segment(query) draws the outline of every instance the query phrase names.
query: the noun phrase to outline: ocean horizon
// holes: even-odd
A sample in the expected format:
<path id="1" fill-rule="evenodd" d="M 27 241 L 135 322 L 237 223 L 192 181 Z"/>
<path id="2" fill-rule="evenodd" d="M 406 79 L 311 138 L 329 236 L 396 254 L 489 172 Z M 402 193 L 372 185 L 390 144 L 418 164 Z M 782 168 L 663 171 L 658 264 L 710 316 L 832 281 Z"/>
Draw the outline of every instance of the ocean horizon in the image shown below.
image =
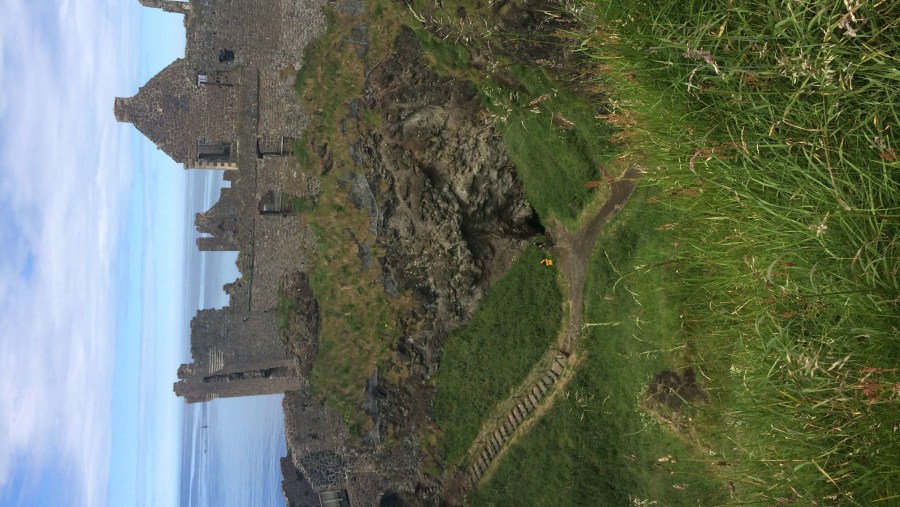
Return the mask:
<path id="1" fill-rule="evenodd" d="M 183 411 L 180 503 L 181 507 L 283 507 L 285 503 L 281 487 L 280 458 L 287 455 L 282 404 L 283 394 L 240 398 L 218 399 L 203 403 L 185 404 Z M 192 171 L 188 178 L 186 196 L 187 224 L 185 250 L 184 338 L 182 342 L 182 362 L 190 363 L 190 320 L 200 308 L 220 308 L 228 304 L 228 297 L 221 287 L 241 276 L 236 267 L 237 252 L 200 252 L 195 245 L 194 213 L 206 211 L 218 201 L 220 190 L 230 185 L 219 171 Z"/>

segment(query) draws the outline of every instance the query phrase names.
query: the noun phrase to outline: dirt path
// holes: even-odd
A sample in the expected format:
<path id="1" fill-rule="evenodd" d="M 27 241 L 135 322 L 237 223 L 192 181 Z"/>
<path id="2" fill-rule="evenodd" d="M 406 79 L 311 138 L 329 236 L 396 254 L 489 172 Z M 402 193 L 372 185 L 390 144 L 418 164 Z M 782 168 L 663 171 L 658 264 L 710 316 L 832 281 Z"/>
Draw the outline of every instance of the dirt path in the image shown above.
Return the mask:
<path id="1" fill-rule="evenodd" d="M 570 232 L 558 220 L 551 224 L 551 233 L 556 243 L 552 250 L 568 287 L 566 303 L 568 311 L 557 341 L 534 366 L 531 371 L 509 397 L 498 403 L 483 423 L 478 435 L 467 453 L 466 473 L 457 480 L 463 483 L 465 492 L 472 489 L 491 475 L 511 443 L 522 437 L 551 407 L 557 395 L 572 377 L 577 361 L 573 353 L 582 330 L 583 318 L 584 287 L 588 262 L 595 243 L 603 227 L 610 219 L 630 198 L 640 176 L 639 168 L 630 168 L 617 180 L 611 184 L 610 196 L 595 216 L 580 231 Z"/>
<path id="2" fill-rule="evenodd" d="M 593 247 L 603 227 L 610 219 L 629 199 L 640 176 L 640 170 L 632 166 L 619 179 L 612 183 L 609 198 L 595 216 L 579 231 L 570 232 L 556 220 L 552 227 L 552 233 L 558 245 L 551 250 L 558 258 L 558 263 L 563 271 L 568 283 L 568 303 L 570 311 L 565 342 L 559 344 L 561 350 L 568 354 L 572 352 L 580 334 L 583 322 L 583 294 L 587 267 Z"/>

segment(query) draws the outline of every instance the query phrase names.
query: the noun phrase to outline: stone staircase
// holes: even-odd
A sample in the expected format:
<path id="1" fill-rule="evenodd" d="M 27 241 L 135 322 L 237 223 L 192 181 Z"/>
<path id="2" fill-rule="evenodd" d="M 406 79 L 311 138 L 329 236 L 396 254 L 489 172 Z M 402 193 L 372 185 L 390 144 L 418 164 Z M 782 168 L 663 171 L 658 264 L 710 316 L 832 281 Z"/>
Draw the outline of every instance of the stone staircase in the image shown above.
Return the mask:
<path id="1" fill-rule="evenodd" d="M 327 491 L 318 493 L 321 507 L 350 507 L 350 503 L 346 491 Z"/>
<path id="2" fill-rule="evenodd" d="M 550 366 L 536 375 L 536 379 L 529 383 L 515 395 L 511 399 L 505 412 L 505 416 L 494 420 L 493 427 L 483 434 L 470 453 L 468 459 L 466 486 L 467 491 L 473 489 L 486 472 L 491 464 L 517 429 L 528 419 L 530 414 L 538 407 L 562 375 L 568 360 L 568 355 L 561 351 L 557 351 L 556 355 Z"/>

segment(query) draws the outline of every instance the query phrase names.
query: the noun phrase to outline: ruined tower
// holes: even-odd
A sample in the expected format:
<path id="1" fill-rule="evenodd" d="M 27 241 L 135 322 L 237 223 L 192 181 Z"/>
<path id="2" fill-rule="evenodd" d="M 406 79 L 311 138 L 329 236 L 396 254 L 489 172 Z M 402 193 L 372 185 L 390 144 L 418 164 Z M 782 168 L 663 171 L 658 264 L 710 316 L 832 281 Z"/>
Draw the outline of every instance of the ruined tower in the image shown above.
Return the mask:
<path id="1" fill-rule="evenodd" d="M 139 0 L 142 6 L 152 8 L 159 8 L 166 12 L 184 14 L 189 14 L 192 10 L 191 2 L 171 0 Z"/>
<path id="2" fill-rule="evenodd" d="M 306 404 L 300 365 L 282 339 L 277 316 L 281 287 L 309 269 L 309 258 L 316 250 L 315 237 L 302 213 L 306 203 L 317 200 L 320 185 L 313 175 L 306 173 L 292 153 L 292 145 L 309 122 L 293 86 L 305 47 L 325 29 L 324 0 L 139 0 L 142 5 L 185 16 L 186 54 L 159 72 L 130 97 L 115 98 L 114 115 L 119 122 L 130 123 L 185 169 L 220 170 L 228 183 L 213 206 L 195 216 L 198 249 L 209 251 L 238 251 L 237 266 L 241 276 L 224 287 L 230 302 L 225 308 L 199 310 L 190 325 L 191 362 L 179 366 L 173 391 L 188 403 L 203 402 L 217 398 L 284 393 L 287 404 L 300 402 L 309 424 L 287 425 L 285 435 L 292 452 L 290 471 L 309 477 L 305 483 L 315 505 L 349 505 L 347 463 L 342 453 L 343 437 L 340 414 L 322 405 Z M 300 443 L 312 426 L 318 434 L 310 442 Z"/>
<path id="3" fill-rule="evenodd" d="M 115 98 L 115 116 L 118 121 L 131 123 L 175 161 L 184 164 L 185 169 L 210 169 L 233 170 L 238 168 L 239 146 L 236 129 L 239 104 L 240 86 L 208 86 L 197 83 L 199 72 L 184 59 L 178 59 L 148 81 L 135 96 L 128 98 Z"/>
<path id="4" fill-rule="evenodd" d="M 250 312 L 236 311 L 233 307 L 200 310 L 191 322 L 191 351 L 194 362 L 182 365 L 178 371 L 178 381 L 174 386 L 175 393 L 189 403 L 209 400 L 218 397 L 230 397 L 278 393 L 301 388 L 301 380 L 297 370 L 298 364 L 281 342 L 275 319 L 263 312 Z"/>
<path id="5" fill-rule="evenodd" d="M 118 122 L 130 123 L 185 169 L 223 170 L 231 186 L 223 189 L 218 202 L 195 217 L 198 249 L 206 251 L 239 251 L 240 278 L 229 286 L 230 303 L 226 308 L 200 311 L 191 322 L 191 363 L 180 366 L 174 391 L 190 403 L 221 397 L 272 394 L 301 388 L 297 359 L 289 353 L 281 337 L 276 318 L 279 287 L 287 276 L 306 267 L 304 245 L 310 245 L 310 232 L 304 219 L 287 206 L 271 213 L 272 196 L 306 197 L 308 179 L 291 153 L 291 142 L 307 121 L 292 85 L 306 43 L 324 27 L 324 17 L 315 1 L 279 0 L 139 0 L 141 5 L 183 15 L 186 32 L 185 54 L 155 75 L 132 96 L 115 98 L 113 111 Z"/>

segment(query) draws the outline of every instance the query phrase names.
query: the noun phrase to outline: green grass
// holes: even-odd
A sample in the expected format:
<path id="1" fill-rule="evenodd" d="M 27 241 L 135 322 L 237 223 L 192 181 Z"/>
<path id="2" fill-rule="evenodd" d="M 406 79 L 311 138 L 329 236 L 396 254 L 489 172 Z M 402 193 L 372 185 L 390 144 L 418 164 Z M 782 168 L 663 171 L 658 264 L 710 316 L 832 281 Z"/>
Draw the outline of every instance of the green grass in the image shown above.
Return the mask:
<path id="1" fill-rule="evenodd" d="M 357 51 L 358 47 L 345 41 L 353 28 L 366 19 L 351 17 L 326 8 L 327 32 L 306 48 L 302 67 L 297 73 L 295 88 L 303 104 L 310 109 L 310 123 L 303 137 L 295 143 L 294 151 L 304 170 L 318 174 L 322 192 L 316 203 L 301 199 L 291 200 L 292 209 L 307 219 L 316 236 L 317 252 L 310 274 L 311 287 L 321 308 L 321 328 L 316 359 L 309 379 L 312 391 L 339 411 L 352 434 L 359 435 L 371 428 L 371 419 L 361 409 L 367 377 L 377 373 L 394 381 L 405 373 L 385 372 L 378 370 L 390 353 L 390 346 L 401 334 L 397 320 L 414 305 L 409 294 L 402 293 L 392 298 L 387 297 L 381 284 L 382 272 L 377 263 L 364 267 L 359 256 L 359 244 L 369 249 L 374 259 L 382 255 L 370 227 L 372 219 L 367 212 L 353 205 L 340 181 L 352 172 L 359 173 L 346 147 L 353 145 L 356 133 L 354 128 L 343 134 L 340 125 L 349 101 L 362 95 L 365 69 L 373 63 L 364 61 Z M 370 57 L 384 51 L 385 28 L 372 25 Z M 332 168 L 327 174 L 322 174 L 324 152 L 330 153 Z M 378 121 L 377 115 L 367 114 L 365 120 Z"/>
<path id="2" fill-rule="evenodd" d="M 675 253 L 666 236 L 655 231 L 671 219 L 671 213 L 659 207 L 637 205 L 629 208 L 602 237 L 591 261 L 593 267 L 586 282 L 585 332 L 578 354 L 584 356 L 575 376 L 547 414 L 529 433 L 510 449 L 493 478 L 473 495 L 473 505 L 652 505 L 641 501 L 656 501 L 658 505 L 717 505 L 728 499 L 725 481 L 714 478 L 707 465 L 710 459 L 639 408 L 639 398 L 651 378 L 662 371 L 683 366 L 679 358 L 686 354 L 688 334 L 682 328 L 677 302 L 669 300 L 669 293 L 659 288 L 676 282 L 678 275 L 675 268 L 649 270 L 641 279 L 622 278 L 622 273 L 629 273 L 640 263 L 663 265 Z M 642 203 L 648 194 L 641 189 L 632 199 Z M 682 417 L 696 417 L 696 409 L 683 410 Z"/>
<path id="3" fill-rule="evenodd" d="M 278 300 L 276 310 L 276 314 L 279 330 L 283 336 L 288 327 L 291 314 L 292 314 L 295 308 L 296 304 L 295 300 L 286 296 L 284 293 L 284 287 L 280 286 L 278 290 Z"/>
<path id="4" fill-rule="evenodd" d="M 475 494 L 475 503 L 542 505 L 653 502 L 670 505 L 738 502 L 763 504 L 888 505 L 900 499 L 900 444 L 893 427 L 900 418 L 896 385 L 900 385 L 898 323 L 900 188 L 898 148 L 898 8 L 896 2 L 866 3 L 850 12 L 843 2 L 596 1 L 573 4 L 588 10 L 574 35 L 610 101 L 601 116 L 615 131 L 593 121 L 596 110 L 591 100 L 571 95 L 542 72 L 497 59 L 490 75 L 483 70 L 486 29 L 456 20 L 450 3 L 431 17 L 431 29 L 468 37 L 424 37 L 425 52 L 442 72 L 474 80 L 510 150 L 531 201 L 543 218 L 555 216 L 571 227 L 594 198 L 583 184 L 599 178 L 602 165 L 614 176 L 632 164 L 645 168 L 644 186 L 593 255 L 584 311 L 590 327 L 578 353 L 586 357 L 563 398 L 507 455 L 493 480 Z M 504 398 L 542 352 L 537 335 L 505 334 L 499 315 L 525 312 L 524 289 L 488 299 L 470 326 L 451 337 L 437 382 L 436 412 L 449 465 L 457 463 L 495 402 Z M 326 355 L 313 379 L 352 409 L 361 382 L 353 361 L 372 367 L 378 360 L 359 359 L 382 345 L 365 340 L 367 322 L 386 320 L 377 312 L 349 312 L 348 304 L 368 300 L 351 283 L 355 259 L 346 239 L 332 238 L 314 277 L 315 294 L 323 300 Z M 700 372 L 711 402 L 663 417 L 691 417 L 676 434 L 640 408 L 637 398 L 651 376 L 665 369 L 691 365 Z M 343 73 L 324 62 L 301 70 L 299 91 L 321 108 L 312 130 L 332 133 L 350 86 Z M 324 231 L 342 230 L 324 210 L 351 209 L 337 197 L 314 210 L 310 220 Z M 466 1 L 470 19 L 489 17 Z M 376 27 L 386 48 L 392 31 Z M 384 4 L 391 20 L 401 16 L 394 5 Z M 531 101 L 556 89 L 559 93 L 531 106 Z M 365 218 L 353 215 L 350 220 L 364 231 Z M 678 458 L 675 465 L 657 461 L 668 454 Z M 618 150 L 614 160 L 605 155 L 611 142 Z M 728 496 L 727 480 L 734 480 L 735 498 Z M 520 348 L 516 340 L 525 337 L 533 344 Z M 320 58 L 338 59 L 322 48 Z"/>
<path id="5" fill-rule="evenodd" d="M 613 263 L 595 255 L 591 280 L 616 266 L 615 291 L 626 289 L 633 302 L 615 292 L 599 314 L 592 310 L 601 294 L 592 289 L 586 305 L 587 317 L 606 323 L 640 321 L 639 330 L 620 336 L 626 324 L 602 329 L 605 343 L 615 351 L 637 338 L 647 341 L 667 366 L 692 365 L 701 371 L 712 402 L 696 409 L 683 437 L 729 464 L 715 475 L 734 480 L 738 501 L 766 504 L 871 505 L 895 503 L 900 497 L 900 445 L 893 429 L 900 418 L 896 391 L 900 353 L 898 296 L 900 193 L 896 135 L 899 74 L 896 3 L 865 4 L 852 13 L 840 2 L 612 2 L 590 2 L 598 16 L 582 26 L 585 54 L 597 62 L 597 72 L 611 93 L 614 109 L 607 119 L 621 129 L 615 134 L 625 157 L 646 166 L 645 182 L 658 193 L 638 211 L 653 206 L 670 215 L 657 233 L 671 246 L 629 251 L 629 244 L 652 241 L 633 234 L 605 248 Z M 523 463 L 542 462 L 537 437 L 530 435 L 522 445 Z M 624 377 L 642 372 L 643 357 L 624 357 Z M 628 489 L 646 492 L 647 481 L 637 479 Z M 658 311 L 663 305 L 677 312 L 677 322 Z M 578 433 L 572 420 L 558 435 Z M 620 227 L 643 230 L 630 221 Z M 598 359 L 589 355 L 585 371 Z M 492 482 L 483 494 L 498 490 Z"/>
<path id="6" fill-rule="evenodd" d="M 493 286 L 467 326 L 451 333 L 445 346 L 438 374 L 433 378 L 437 393 L 435 403 L 435 418 L 443 433 L 443 444 L 447 461 L 451 466 L 460 462 L 475 438 L 484 419 L 498 402 L 506 398 L 514 387 L 522 381 L 534 364 L 556 339 L 562 315 L 561 303 L 562 297 L 556 281 L 556 271 L 539 265 L 539 261 L 546 253 L 534 247 L 528 247 L 505 276 Z"/>
<path id="7" fill-rule="evenodd" d="M 293 147 L 294 153 L 302 169 L 308 171 L 313 169 L 313 161 L 314 163 L 313 155 L 309 147 L 309 141 L 308 137 L 305 133 L 301 138 L 295 141 Z"/>
<path id="8" fill-rule="evenodd" d="M 363 270 L 347 228 L 366 231 L 366 215 L 347 205 L 348 210 L 336 217 L 323 205 L 309 212 L 319 247 L 319 253 L 309 281 L 322 310 L 322 327 L 319 338 L 318 351 L 310 379 L 312 390 L 340 411 L 351 431 L 359 434 L 368 429 L 369 418 L 358 408 L 363 399 L 366 377 L 374 375 L 389 352 L 389 347 L 399 333 L 398 316 L 409 310 L 411 303 L 405 294 L 395 298 L 386 297 L 380 283 L 381 274 L 376 265 Z M 337 199 L 340 194 L 328 192 L 326 200 Z M 344 227 L 335 227 L 339 223 Z"/>
<path id="9" fill-rule="evenodd" d="M 896 438 L 900 311 L 898 304 L 900 177 L 897 155 L 898 52 L 896 4 L 865 4 L 849 14 L 844 4 L 829 2 L 599 2 L 585 3 L 598 17 L 583 17 L 581 50 L 596 62 L 598 78 L 610 93 L 612 110 L 605 118 L 619 129 L 613 137 L 623 159 L 646 168 L 645 196 L 637 195 L 593 257 L 586 297 L 586 321 L 597 323 L 581 346 L 587 357 L 563 401 L 509 453 L 493 480 L 475 494 L 476 503 L 508 504 L 511 498 L 524 505 L 596 503 L 614 505 L 643 501 L 674 505 L 707 505 L 730 501 L 755 504 L 888 505 L 900 500 L 900 444 Z M 710 401 L 678 413 L 643 414 L 638 396 L 653 373 L 691 365 L 699 372 Z M 684 464 L 683 452 L 691 466 L 654 477 L 654 454 L 671 454 Z M 660 431 L 666 420 L 677 422 L 678 432 Z M 729 479 L 735 486 L 733 499 L 725 493 Z M 600 405 L 571 401 L 579 399 L 605 400 Z"/>
<path id="10" fill-rule="evenodd" d="M 416 33 L 422 45 L 423 50 L 429 60 L 432 69 L 442 75 L 454 75 L 465 78 L 478 79 L 480 74 L 471 67 L 470 49 L 460 43 L 439 38 L 420 26 Z"/>
<path id="11" fill-rule="evenodd" d="M 490 82 L 481 88 L 490 109 L 502 118 L 497 124 L 526 190 L 529 200 L 542 217 L 555 216 L 568 225 L 573 225 L 579 214 L 595 197 L 597 191 L 586 186 L 588 182 L 601 180 L 600 168 L 607 165 L 613 151 L 607 140 L 612 133 L 609 126 L 595 118 L 597 107 L 584 98 L 576 95 L 548 76 L 543 70 L 511 64 L 508 75 L 520 83 L 523 90 L 517 92 Z"/>
<path id="12" fill-rule="evenodd" d="M 605 189 L 588 188 L 585 184 L 602 179 L 601 167 L 609 167 L 611 128 L 596 118 L 598 104 L 570 90 L 571 86 L 554 79 L 543 68 L 511 62 L 497 55 L 490 55 L 498 69 L 490 70 L 472 66 L 473 53 L 485 52 L 488 41 L 482 40 L 483 34 L 469 33 L 472 38 L 468 43 L 442 39 L 422 27 L 416 32 L 433 67 L 439 73 L 473 81 L 488 112 L 494 117 L 496 128 L 502 136 L 531 204 L 544 220 L 552 216 L 569 225 L 574 225 L 585 206 L 602 199 Z M 446 11 L 453 11 L 458 3 L 447 4 L 436 15 L 439 19 L 452 18 Z M 442 26 L 452 26 L 452 21 L 444 21 Z"/>

